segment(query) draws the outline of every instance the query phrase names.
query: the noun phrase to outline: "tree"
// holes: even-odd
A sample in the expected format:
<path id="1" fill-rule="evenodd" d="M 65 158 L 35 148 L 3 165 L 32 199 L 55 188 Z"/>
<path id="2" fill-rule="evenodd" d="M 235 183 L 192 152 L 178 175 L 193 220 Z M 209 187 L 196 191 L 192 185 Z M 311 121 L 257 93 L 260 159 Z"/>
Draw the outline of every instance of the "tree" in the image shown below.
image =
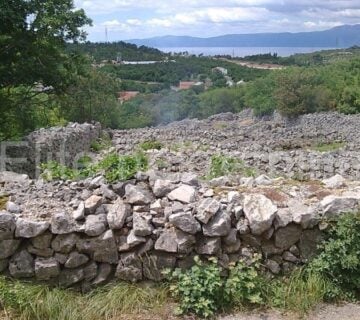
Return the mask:
<path id="1" fill-rule="evenodd" d="M 79 57 L 75 55 L 69 55 L 64 52 L 66 42 L 77 42 L 85 39 L 86 33 L 80 28 L 91 23 L 91 19 L 87 18 L 83 10 L 74 10 L 73 0 L 0 0 L 0 88 L 27 85 L 31 86 L 36 82 L 40 82 L 45 86 L 52 86 L 56 89 L 60 89 L 68 84 L 70 75 L 76 71 Z"/>

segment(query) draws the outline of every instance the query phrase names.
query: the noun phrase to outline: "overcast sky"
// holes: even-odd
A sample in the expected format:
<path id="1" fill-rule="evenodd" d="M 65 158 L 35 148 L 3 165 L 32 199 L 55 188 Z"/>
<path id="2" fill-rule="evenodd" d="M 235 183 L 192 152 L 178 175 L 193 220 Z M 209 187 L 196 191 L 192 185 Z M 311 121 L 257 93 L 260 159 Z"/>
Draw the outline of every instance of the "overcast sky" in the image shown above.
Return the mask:
<path id="1" fill-rule="evenodd" d="M 345 24 L 353 24 L 360 23 L 360 0 L 260 0 L 149 0 L 75 0 L 76 7 L 83 8 L 89 17 L 93 19 L 93 27 L 87 29 L 89 35 L 88 39 L 92 41 L 105 41 L 105 28 L 108 30 L 108 41 L 122 40 L 136 38 L 144 38 L 165 35 L 186 35 L 206 37 L 235 33 L 284 32 L 292 32 L 322 30 Z"/>

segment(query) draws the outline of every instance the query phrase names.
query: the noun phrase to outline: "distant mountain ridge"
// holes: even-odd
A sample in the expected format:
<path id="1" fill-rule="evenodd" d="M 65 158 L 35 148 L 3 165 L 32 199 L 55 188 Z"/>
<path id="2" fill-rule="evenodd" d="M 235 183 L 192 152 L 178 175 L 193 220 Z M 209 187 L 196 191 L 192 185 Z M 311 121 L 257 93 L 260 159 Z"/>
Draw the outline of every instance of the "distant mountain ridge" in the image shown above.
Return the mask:
<path id="1" fill-rule="evenodd" d="M 354 25 L 345 25 L 322 31 L 291 33 L 267 33 L 245 34 L 231 34 L 207 38 L 194 37 L 188 36 L 166 36 L 143 39 L 135 39 L 125 40 L 125 42 L 135 44 L 139 46 L 143 45 L 145 46 L 162 48 L 167 47 L 327 47 L 342 48 L 356 45 L 360 45 L 360 24 Z"/>

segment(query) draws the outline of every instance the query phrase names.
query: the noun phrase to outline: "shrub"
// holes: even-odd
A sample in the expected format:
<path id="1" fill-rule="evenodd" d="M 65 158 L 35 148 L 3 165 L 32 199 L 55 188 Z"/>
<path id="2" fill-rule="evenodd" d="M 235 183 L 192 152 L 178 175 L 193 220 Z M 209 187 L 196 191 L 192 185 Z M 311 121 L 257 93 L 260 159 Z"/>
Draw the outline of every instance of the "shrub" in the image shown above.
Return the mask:
<path id="1" fill-rule="evenodd" d="M 92 141 L 90 147 L 92 151 L 97 152 L 110 148 L 112 145 L 112 141 L 109 135 L 105 133 L 103 133 L 100 138 L 97 139 Z"/>
<path id="2" fill-rule="evenodd" d="M 175 270 L 170 276 L 171 280 L 175 281 L 170 290 L 174 296 L 178 298 L 180 302 L 178 309 L 178 314 L 183 314 L 192 312 L 201 317 L 210 317 L 217 311 L 232 307 L 253 304 L 260 304 L 264 301 L 262 288 L 264 283 L 262 276 L 258 273 L 259 263 L 258 257 L 248 263 L 241 261 L 236 265 L 230 268 L 230 272 L 228 277 L 222 277 L 223 268 L 218 266 L 216 258 L 210 258 L 207 264 L 201 262 L 199 258 L 195 257 L 195 264 L 191 269 L 183 271 L 179 269 Z"/>
<path id="3" fill-rule="evenodd" d="M 140 148 L 145 151 L 152 150 L 161 150 L 163 148 L 163 144 L 160 142 L 156 140 L 147 140 L 138 145 Z"/>
<path id="4" fill-rule="evenodd" d="M 322 251 L 310 264 L 311 269 L 321 274 L 331 281 L 334 285 L 333 290 L 328 292 L 328 298 L 335 298 L 343 292 L 349 297 L 359 297 L 360 287 L 360 213 L 344 214 L 340 217 L 328 232 L 327 238 L 320 247 Z M 340 292 L 337 288 L 341 288 Z"/>
<path id="5" fill-rule="evenodd" d="M 242 173 L 247 176 L 252 176 L 256 173 L 254 169 L 245 166 L 243 162 L 237 158 L 221 155 L 212 155 L 211 160 L 210 167 L 208 177 L 210 179 L 222 176 L 233 174 L 237 174 Z"/>
<path id="6" fill-rule="evenodd" d="M 79 172 L 76 170 L 63 165 L 55 161 L 49 161 L 49 162 L 41 164 L 40 167 L 42 174 L 41 173 L 42 178 L 48 181 L 57 180 L 72 180 L 76 179 L 79 175 Z"/>

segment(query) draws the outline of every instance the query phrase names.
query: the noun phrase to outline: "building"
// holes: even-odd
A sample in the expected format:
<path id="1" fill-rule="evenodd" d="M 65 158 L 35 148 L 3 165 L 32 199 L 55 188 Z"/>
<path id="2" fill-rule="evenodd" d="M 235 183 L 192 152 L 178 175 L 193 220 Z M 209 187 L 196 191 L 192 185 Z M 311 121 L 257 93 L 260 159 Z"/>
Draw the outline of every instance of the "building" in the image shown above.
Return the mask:
<path id="1" fill-rule="evenodd" d="M 118 93 L 118 100 L 122 103 L 136 97 L 136 96 L 141 93 L 138 91 L 122 91 Z"/>
<path id="2" fill-rule="evenodd" d="M 196 85 L 196 82 L 192 81 L 180 81 L 179 86 L 179 90 L 187 90 Z"/>
<path id="3" fill-rule="evenodd" d="M 218 72 L 224 75 L 225 76 L 229 75 L 228 74 L 228 70 L 226 68 L 220 67 L 216 67 L 211 70 L 214 72 Z"/>

